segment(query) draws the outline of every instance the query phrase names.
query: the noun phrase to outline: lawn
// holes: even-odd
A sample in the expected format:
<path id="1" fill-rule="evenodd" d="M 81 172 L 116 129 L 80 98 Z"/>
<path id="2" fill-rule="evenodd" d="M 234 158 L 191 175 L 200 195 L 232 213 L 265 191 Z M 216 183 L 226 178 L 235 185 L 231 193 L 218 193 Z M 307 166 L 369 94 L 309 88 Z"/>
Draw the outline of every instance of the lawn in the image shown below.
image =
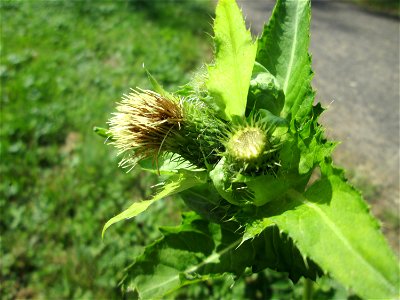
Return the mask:
<path id="1" fill-rule="evenodd" d="M 152 217 L 139 218 L 134 222 L 114 226 L 102 242 L 101 229 L 106 221 L 136 200 L 149 196 L 153 192 L 147 188 L 157 181 L 154 177 L 134 171 L 127 174 L 117 166 L 116 152 L 91 131 L 94 125 L 104 126 L 115 104 L 122 94 L 137 86 L 144 88 L 150 87 L 142 63 L 167 87 L 176 87 L 187 81 L 192 70 L 199 66 L 204 56 L 211 52 L 207 45 L 205 32 L 210 32 L 212 7 L 208 1 L 183 1 L 177 9 L 172 2 L 157 2 L 151 7 L 147 1 L 1 1 L 1 165 L 0 200 L 1 222 L 1 299 L 29 298 L 64 299 L 117 298 L 119 291 L 117 285 L 123 270 L 142 246 L 160 235 L 152 223 L 171 225 L 179 222 L 179 216 L 175 212 L 180 202 L 172 202 L 166 207 L 154 207 Z"/>

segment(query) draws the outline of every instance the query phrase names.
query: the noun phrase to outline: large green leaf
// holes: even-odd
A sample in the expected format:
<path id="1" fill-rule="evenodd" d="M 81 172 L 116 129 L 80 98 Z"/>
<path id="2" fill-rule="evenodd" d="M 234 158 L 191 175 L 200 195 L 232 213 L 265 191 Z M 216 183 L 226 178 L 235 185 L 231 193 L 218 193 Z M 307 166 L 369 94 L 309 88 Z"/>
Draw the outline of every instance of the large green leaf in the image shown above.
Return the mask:
<path id="1" fill-rule="evenodd" d="M 231 120 L 233 116 L 243 116 L 245 112 L 248 92 L 257 46 L 253 41 L 250 33 L 246 28 L 241 12 L 234 0 L 220 0 L 216 9 L 216 18 L 214 23 L 216 56 L 214 65 L 208 67 L 208 75 L 207 88 L 213 99 L 211 105 L 217 112 L 222 119 Z"/>
<path id="2" fill-rule="evenodd" d="M 352 288 L 359 295 L 366 298 L 392 299 L 399 296 L 399 267 L 398 262 L 379 229 L 377 222 L 369 213 L 368 208 L 358 192 L 348 185 L 337 171 L 330 171 L 329 175 L 318 181 L 309 188 L 304 195 L 294 190 L 289 191 L 287 199 L 272 205 L 267 204 L 248 227 L 245 235 L 246 239 L 263 231 L 263 229 L 274 224 L 289 235 L 304 255 L 311 257 L 324 271 L 329 273 L 348 288 Z"/>
<path id="3" fill-rule="evenodd" d="M 278 0 L 268 25 L 264 29 L 262 36 L 258 41 L 258 47 L 256 61 L 263 65 L 276 79 L 279 83 L 285 95 L 285 103 L 282 112 L 282 116 L 287 117 L 289 116 L 294 117 L 299 113 L 299 117 L 308 112 L 313 102 L 314 96 L 311 86 L 312 73 L 311 68 L 311 61 L 308 54 L 310 19 L 311 17 L 310 0 Z"/>
<path id="4" fill-rule="evenodd" d="M 128 270 L 124 282 L 125 290 L 136 293 L 140 299 L 153 299 L 162 298 L 169 293 L 185 285 L 223 276 L 241 276 L 247 267 L 251 267 L 255 273 L 267 267 L 288 273 L 292 280 L 297 281 L 302 275 L 314 279 L 321 274 L 320 270 L 311 260 L 304 260 L 299 251 L 294 247 L 293 243 L 285 234 L 281 234 L 276 227 L 269 228 L 252 241 L 246 241 L 241 244 L 241 235 L 237 232 L 238 228 L 236 222 L 222 222 L 224 226 L 215 223 L 211 223 L 192 212 L 184 215 L 182 225 L 175 227 L 165 227 L 161 229 L 163 237 L 145 249 L 143 255 L 139 256 Z"/>
<path id="5" fill-rule="evenodd" d="M 223 231 L 219 225 L 204 220 L 194 213 L 188 213 L 183 216 L 183 225 L 176 227 L 167 227 L 161 228 L 164 237 L 147 247 L 143 255 L 137 257 L 135 262 L 129 269 L 124 282 L 126 291 L 135 291 L 141 299 L 157 299 L 185 285 L 221 276 L 226 272 L 231 272 L 239 274 L 243 272 L 246 264 L 241 263 L 254 253 L 243 252 L 239 247 L 240 237 L 229 231 Z"/>
<path id="6" fill-rule="evenodd" d="M 159 200 L 163 198 L 180 192 L 190 188 L 197 185 L 206 183 L 207 177 L 207 173 L 204 171 L 190 171 L 181 169 L 178 173 L 173 175 L 167 179 L 162 188 L 160 192 L 159 192 L 149 200 L 138 202 L 133 203 L 130 207 L 116 216 L 110 219 L 104 226 L 102 232 L 103 237 L 106 230 L 112 225 L 122 220 L 129 219 L 134 217 L 145 211 L 150 205 Z"/>
<path id="7" fill-rule="evenodd" d="M 297 121 L 291 122 L 294 128 L 296 139 L 296 146 L 299 150 L 300 158 L 298 168 L 299 174 L 306 174 L 326 158 L 330 159 L 331 155 L 337 144 L 337 143 L 327 140 L 324 135 L 324 129 L 318 122 L 319 117 L 323 111 L 320 102 L 311 109 L 306 119 L 299 122 Z"/>

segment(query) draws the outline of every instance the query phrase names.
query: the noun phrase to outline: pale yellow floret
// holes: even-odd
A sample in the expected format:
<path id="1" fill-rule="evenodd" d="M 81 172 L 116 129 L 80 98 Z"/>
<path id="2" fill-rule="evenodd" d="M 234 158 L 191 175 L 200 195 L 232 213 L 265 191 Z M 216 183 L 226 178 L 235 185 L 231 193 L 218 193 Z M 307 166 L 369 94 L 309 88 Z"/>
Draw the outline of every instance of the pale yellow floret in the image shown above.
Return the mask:
<path id="1" fill-rule="evenodd" d="M 125 153 L 126 155 L 119 164 L 123 166 L 130 166 L 135 165 L 138 160 L 155 154 L 159 151 L 166 136 L 174 125 L 180 127 L 180 123 L 182 119 L 182 113 L 180 104 L 178 99 L 170 99 L 148 90 L 132 90 L 132 92 L 124 96 L 121 101 L 117 104 L 117 111 L 109 121 L 109 130 L 114 139 L 112 143 L 118 150 L 118 155 Z"/>
<path id="2" fill-rule="evenodd" d="M 266 147 L 267 143 L 267 139 L 262 129 L 255 127 L 248 127 L 237 131 L 230 139 L 227 145 L 228 151 L 238 159 L 243 160 L 249 160 L 258 158 L 262 155 Z"/>

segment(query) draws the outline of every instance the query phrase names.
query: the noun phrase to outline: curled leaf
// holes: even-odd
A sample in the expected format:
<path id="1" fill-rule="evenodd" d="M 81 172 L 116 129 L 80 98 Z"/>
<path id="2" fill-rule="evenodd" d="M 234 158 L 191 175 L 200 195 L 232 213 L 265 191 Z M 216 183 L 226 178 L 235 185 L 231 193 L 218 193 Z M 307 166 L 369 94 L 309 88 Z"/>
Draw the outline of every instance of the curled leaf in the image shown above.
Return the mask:
<path id="1" fill-rule="evenodd" d="M 116 216 L 110 219 L 104 226 L 102 232 L 102 238 L 106 230 L 112 225 L 122 220 L 132 218 L 147 210 L 147 208 L 155 202 L 163 198 L 180 192 L 195 186 L 205 183 L 207 178 L 207 175 L 205 171 L 194 171 L 180 170 L 178 173 L 168 178 L 160 192 L 159 192 L 152 198 L 148 200 L 134 203 L 128 208 L 124 211 Z"/>

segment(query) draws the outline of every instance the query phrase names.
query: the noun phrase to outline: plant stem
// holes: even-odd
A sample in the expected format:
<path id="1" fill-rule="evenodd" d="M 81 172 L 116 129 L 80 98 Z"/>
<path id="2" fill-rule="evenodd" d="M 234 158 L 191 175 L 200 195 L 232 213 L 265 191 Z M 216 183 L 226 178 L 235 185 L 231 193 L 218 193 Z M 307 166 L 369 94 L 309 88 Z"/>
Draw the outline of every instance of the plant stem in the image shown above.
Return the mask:
<path id="1" fill-rule="evenodd" d="M 312 300 L 313 288 L 313 281 L 307 278 L 304 278 L 304 283 L 303 296 L 303 300 Z"/>

